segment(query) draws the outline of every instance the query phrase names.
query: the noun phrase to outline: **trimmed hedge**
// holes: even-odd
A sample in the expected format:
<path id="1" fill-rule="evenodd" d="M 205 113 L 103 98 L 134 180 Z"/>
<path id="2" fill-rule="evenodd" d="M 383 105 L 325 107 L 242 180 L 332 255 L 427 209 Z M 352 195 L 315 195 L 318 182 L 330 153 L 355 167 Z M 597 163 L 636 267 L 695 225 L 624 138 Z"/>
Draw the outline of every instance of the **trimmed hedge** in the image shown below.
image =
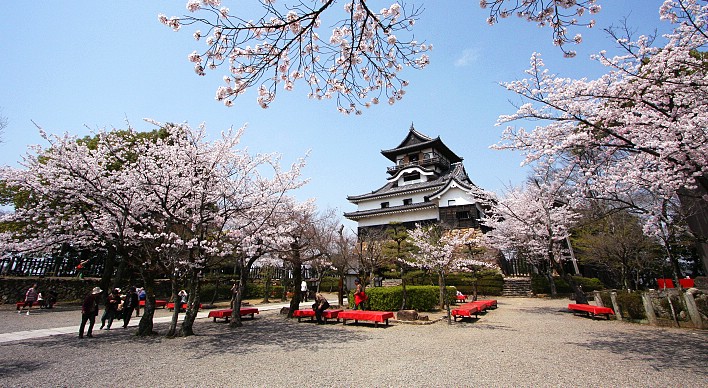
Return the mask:
<path id="1" fill-rule="evenodd" d="M 597 278 L 588 278 L 580 276 L 572 276 L 576 283 L 580 284 L 584 292 L 591 292 L 597 290 L 601 290 L 605 289 L 604 284 Z M 531 279 L 532 290 L 534 294 L 550 294 L 551 292 L 549 283 L 545 276 L 534 274 Z M 572 289 L 568 283 L 558 275 L 553 277 L 556 288 L 557 294 L 564 294 L 573 293 Z"/>
<path id="2" fill-rule="evenodd" d="M 366 289 L 366 293 L 369 299 L 365 304 L 366 310 L 385 311 L 398 311 L 401 307 L 403 296 L 402 287 L 398 286 L 394 287 L 371 287 Z M 407 302 L 406 309 L 410 309 L 420 311 L 433 311 L 438 307 L 439 295 L 439 286 L 406 286 L 407 298 Z M 447 297 L 452 301 L 456 292 L 455 287 L 446 287 Z M 350 307 L 354 308 L 354 293 L 352 290 L 348 297 Z"/>

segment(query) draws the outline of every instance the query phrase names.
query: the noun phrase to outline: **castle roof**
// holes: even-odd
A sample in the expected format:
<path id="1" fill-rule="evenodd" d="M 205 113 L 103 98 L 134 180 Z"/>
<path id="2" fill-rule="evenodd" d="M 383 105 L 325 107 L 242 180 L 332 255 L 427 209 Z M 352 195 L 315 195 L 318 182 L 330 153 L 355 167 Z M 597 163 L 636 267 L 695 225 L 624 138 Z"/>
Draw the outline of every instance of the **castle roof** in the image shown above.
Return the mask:
<path id="1" fill-rule="evenodd" d="M 443 143 L 439 136 L 433 139 L 419 132 L 411 125 L 408 135 L 404 139 L 396 148 L 381 151 L 382 155 L 395 163 L 397 156 L 429 148 L 435 149 L 444 156 L 452 163 L 460 162 L 464 159 L 458 156 Z"/>
<path id="2" fill-rule="evenodd" d="M 445 188 L 452 179 L 458 182 L 464 188 L 469 189 L 475 186 L 469 178 L 462 163 L 458 162 L 453 164 L 450 169 L 436 179 L 429 181 L 410 184 L 399 186 L 396 181 L 391 181 L 380 188 L 369 193 L 359 195 L 349 196 L 347 198 L 350 202 L 355 203 L 367 200 L 390 197 L 412 193 L 429 191 L 431 196 L 440 190 Z"/>

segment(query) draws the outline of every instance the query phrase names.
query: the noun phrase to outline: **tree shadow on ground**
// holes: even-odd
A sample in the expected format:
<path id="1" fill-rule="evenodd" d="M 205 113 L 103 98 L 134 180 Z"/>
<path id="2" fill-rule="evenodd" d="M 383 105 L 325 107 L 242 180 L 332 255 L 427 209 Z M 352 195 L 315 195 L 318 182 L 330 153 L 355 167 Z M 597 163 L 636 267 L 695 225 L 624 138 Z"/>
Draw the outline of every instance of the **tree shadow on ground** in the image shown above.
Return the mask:
<path id="1" fill-rule="evenodd" d="M 641 359 L 650 363 L 655 369 L 660 370 L 667 367 L 707 376 L 706 361 L 708 357 L 708 333 L 687 331 L 683 332 L 676 331 L 656 330 L 624 330 L 620 332 L 610 332 L 604 333 L 588 342 L 567 342 L 570 344 L 581 347 L 586 347 L 593 350 L 602 350 L 621 355 L 626 359 Z"/>
<path id="2" fill-rule="evenodd" d="M 315 350 L 320 347 L 353 341 L 358 342 L 369 338 L 366 333 L 359 333 L 344 329 L 333 320 L 325 325 L 298 323 L 296 319 L 288 319 L 280 315 L 266 315 L 250 319 L 242 319 L 243 326 L 234 328 L 223 322 L 214 322 L 210 319 L 201 319 L 194 322 L 195 335 L 187 337 L 179 337 L 179 340 L 164 337 L 169 325 L 166 323 L 155 324 L 154 329 L 158 334 L 153 336 L 139 337 L 135 335 L 136 328 L 102 331 L 94 330 L 94 338 L 79 339 L 77 334 L 60 335 L 26 341 L 21 344 L 25 346 L 41 347 L 45 351 L 60 350 L 65 352 L 68 348 L 75 352 L 87 347 L 98 350 L 105 349 L 119 349 L 128 345 L 165 347 L 160 351 L 169 352 L 170 347 L 193 352 L 191 358 L 199 359 L 216 354 L 225 355 L 245 355 L 256 352 L 268 346 L 275 346 L 287 350 Z M 372 333 L 382 328 L 374 329 L 372 324 Z"/>
<path id="3" fill-rule="evenodd" d="M 22 376 L 28 373 L 44 368 L 46 364 L 43 362 L 24 360 L 0 360 L 0 376 L 10 379 L 17 378 L 21 380 Z"/>
<path id="4" fill-rule="evenodd" d="M 568 315 L 570 311 L 566 308 L 548 307 L 542 307 L 524 308 L 520 308 L 516 310 L 518 311 L 530 314 L 553 315 Z"/>

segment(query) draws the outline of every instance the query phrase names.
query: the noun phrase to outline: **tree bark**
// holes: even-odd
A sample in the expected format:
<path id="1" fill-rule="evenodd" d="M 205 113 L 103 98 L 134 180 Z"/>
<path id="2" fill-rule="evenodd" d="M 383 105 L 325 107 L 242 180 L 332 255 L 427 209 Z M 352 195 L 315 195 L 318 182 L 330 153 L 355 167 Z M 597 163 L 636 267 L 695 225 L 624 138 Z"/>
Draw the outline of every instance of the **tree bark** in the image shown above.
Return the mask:
<path id="1" fill-rule="evenodd" d="M 199 277 L 199 270 L 193 268 L 190 281 L 190 293 L 188 300 L 187 309 L 180 330 L 180 336 L 184 337 L 194 335 L 194 322 L 197 316 L 198 311 L 199 311 L 201 283 Z"/>
<path id="2" fill-rule="evenodd" d="M 302 281 L 302 263 L 294 265 L 293 281 L 294 285 L 293 290 L 293 297 L 290 302 L 290 308 L 288 314 L 288 318 L 292 318 L 294 311 L 299 309 L 300 299 L 301 296 L 299 290 L 299 286 Z M 295 250 L 294 254 L 299 258 L 299 252 Z M 295 260 L 293 261 L 299 263 L 299 260 Z"/>
<path id="3" fill-rule="evenodd" d="M 175 337 L 177 330 L 177 325 L 178 317 L 181 306 L 181 301 L 179 300 L 178 291 L 179 288 L 178 279 L 173 277 L 171 280 L 171 290 L 172 296 L 171 298 L 173 302 L 174 310 L 173 308 L 172 318 L 166 334 L 167 337 Z"/>
<path id="4" fill-rule="evenodd" d="M 148 270 L 141 267 L 141 276 L 143 280 L 146 298 L 145 301 L 145 306 L 143 313 L 139 322 L 137 336 L 147 336 L 156 334 L 153 330 L 153 319 L 155 307 L 155 291 L 154 293 L 155 285 L 153 275 Z"/>

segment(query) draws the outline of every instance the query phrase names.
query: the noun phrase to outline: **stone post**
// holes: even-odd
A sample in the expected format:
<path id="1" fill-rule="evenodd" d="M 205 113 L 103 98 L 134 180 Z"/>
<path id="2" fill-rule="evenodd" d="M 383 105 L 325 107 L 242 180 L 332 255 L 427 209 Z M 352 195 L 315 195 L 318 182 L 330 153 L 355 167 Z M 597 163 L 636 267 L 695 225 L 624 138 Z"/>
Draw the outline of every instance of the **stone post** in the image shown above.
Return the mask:
<path id="1" fill-rule="evenodd" d="M 615 291 L 610 291 L 610 296 L 613 307 L 617 320 L 622 321 L 623 319 L 620 307 L 617 301 L 617 292 Z"/>
<path id="2" fill-rule="evenodd" d="M 644 291 L 641 295 L 643 304 L 645 311 L 649 324 L 653 325 L 657 325 L 657 321 L 655 313 L 653 307 L 651 299 L 650 294 Z"/>
<path id="3" fill-rule="evenodd" d="M 594 296 L 595 304 L 600 307 L 604 307 L 604 304 L 602 300 L 600 291 L 596 290 L 594 291 L 593 292 Z"/>
<path id="4" fill-rule="evenodd" d="M 690 289 L 685 291 L 683 295 L 689 316 L 695 328 L 700 329 L 704 328 L 703 322 L 692 293 L 691 294 Z"/>

